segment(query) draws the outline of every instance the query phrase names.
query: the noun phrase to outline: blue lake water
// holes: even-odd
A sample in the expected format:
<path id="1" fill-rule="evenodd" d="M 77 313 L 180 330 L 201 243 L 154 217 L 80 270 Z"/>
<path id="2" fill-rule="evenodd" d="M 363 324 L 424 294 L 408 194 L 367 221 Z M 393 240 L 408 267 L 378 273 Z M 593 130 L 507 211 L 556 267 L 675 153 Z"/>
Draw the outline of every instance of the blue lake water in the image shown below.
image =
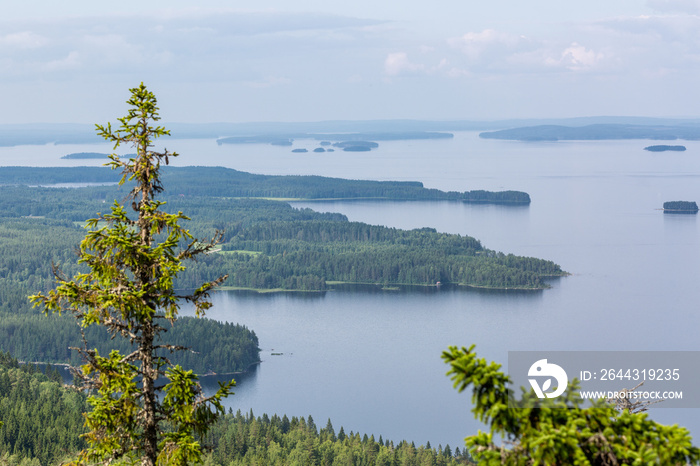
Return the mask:
<path id="1" fill-rule="evenodd" d="M 449 345 L 468 346 L 475 342 L 479 355 L 506 364 L 508 350 L 698 350 L 700 255 L 698 220 L 696 215 L 665 215 L 659 210 L 665 200 L 700 200 L 700 142 L 686 141 L 687 152 L 650 153 L 642 150 L 651 141 L 606 141 L 527 143 L 479 139 L 475 133 L 458 133 L 450 140 L 383 142 L 372 152 L 291 153 L 292 147 L 316 148 L 318 141 L 296 141 L 294 147 L 256 145 L 217 146 L 213 140 L 170 140 L 167 147 L 181 153 L 177 165 L 219 165 L 260 174 L 313 174 L 357 179 L 416 180 L 443 190 L 512 189 L 527 191 L 533 200 L 529 208 L 438 202 L 337 202 L 293 203 L 297 206 L 343 213 L 353 220 L 402 228 L 434 227 L 440 231 L 474 236 L 490 249 L 553 260 L 573 275 L 553 281 L 551 290 L 527 293 L 470 291 L 443 287 L 402 291 L 337 290 L 319 294 L 290 293 L 282 294 L 217 293 L 209 317 L 242 323 L 257 331 L 264 361 L 253 372 L 237 377 L 239 386 L 226 405 L 238 410 L 313 417 L 322 426 L 330 416 L 334 426 L 396 440 L 403 439 L 462 447 L 464 437 L 481 427 L 470 413 L 470 395 L 454 392 L 439 354 Z M 95 161 L 59 160 L 69 152 L 110 151 L 106 145 L 0 147 L 0 165 L 97 165 Z M 700 438 L 698 411 L 655 408 L 650 413 L 657 421 L 688 426 Z"/>

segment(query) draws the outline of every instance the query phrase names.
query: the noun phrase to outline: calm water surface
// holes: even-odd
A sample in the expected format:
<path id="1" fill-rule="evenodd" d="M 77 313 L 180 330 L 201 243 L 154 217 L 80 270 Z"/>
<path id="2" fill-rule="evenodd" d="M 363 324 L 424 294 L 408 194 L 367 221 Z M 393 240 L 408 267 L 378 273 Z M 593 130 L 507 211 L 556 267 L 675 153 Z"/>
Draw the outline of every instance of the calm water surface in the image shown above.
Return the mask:
<path id="1" fill-rule="evenodd" d="M 396 440 L 404 439 L 462 447 L 463 437 L 482 427 L 471 418 L 469 395 L 454 392 L 439 354 L 449 345 L 469 346 L 474 342 L 480 355 L 505 364 L 509 350 L 698 350 L 700 254 L 697 216 L 664 215 L 659 209 L 665 200 L 700 200 L 700 142 L 684 142 L 688 150 L 682 153 L 652 153 L 641 150 L 650 141 L 610 141 L 523 143 L 478 139 L 475 133 L 457 133 L 453 140 L 383 142 L 376 151 L 362 153 L 291 154 L 291 148 L 259 145 L 218 146 L 211 140 L 172 140 L 167 146 L 183 154 L 178 165 L 219 165 L 260 174 L 314 174 L 347 178 L 423 181 L 426 186 L 447 190 L 514 189 L 530 192 L 532 203 L 528 208 L 437 202 L 347 202 L 293 203 L 297 207 L 344 213 L 352 220 L 403 228 L 433 227 L 441 231 L 473 236 L 491 249 L 554 260 L 573 275 L 553 281 L 549 291 L 523 293 L 466 291 L 457 289 L 415 289 L 399 292 L 337 290 L 319 294 L 294 293 L 266 295 L 218 292 L 209 317 L 246 324 L 259 334 L 263 363 L 250 373 L 239 377 L 236 395 L 226 402 L 234 409 L 312 417 L 322 426 L 330 416 L 335 426 Z M 0 148 L 0 165 L 86 165 L 95 162 L 58 159 L 69 152 L 109 151 L 109 147 L 80 145 Z M 689 426 L 699 438 L 700 424 L 696 410 L 653 409 L 652 416 L 662 422 Z M 295 147 L 316 148 L 317 141 L 296 141 Z"/>

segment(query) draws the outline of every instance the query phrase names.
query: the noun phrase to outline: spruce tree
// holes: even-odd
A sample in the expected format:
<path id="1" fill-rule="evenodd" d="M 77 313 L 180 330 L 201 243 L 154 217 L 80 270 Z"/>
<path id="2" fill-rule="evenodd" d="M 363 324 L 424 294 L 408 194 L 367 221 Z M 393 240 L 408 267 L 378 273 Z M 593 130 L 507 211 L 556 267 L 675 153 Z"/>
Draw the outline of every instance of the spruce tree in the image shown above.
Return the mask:
<path id="1" fill-rule="evenodd" d="M 454 382 L 454 386 L 460 393 L 472 387 L 473 412 L 476 418 L 490 426 L 487 432 L 482 431 L 465 439 L 468 450 L 464 456 L 470 456 L 480 465 L 511 465 L 515 466 L 576 464 L 581 465 L 677 465 L 700 464 L 700 449 L 693 445 L 689 431 L 677 425 L 666 426 L 649 419 L 646 413 L 635 413 L 628 410 L 620 411 L 612 404 L 602 400 L 586 405 L 578 393 L 578 380 L 571 381 L 566 391 L 559 397 L 534 403 L 534 393 L 523 390 L 522 399 L 533 401 L 532 406 L 525 402 L 522 408 L 511 407 L 514 393 L 510 377 L 502 372 L 500 364 L 477 357 L 473 344 L 470 348 L 450 346 L 441 356 L 450 367 L 448 373 Z"/>
<path id="2" fill-rule="evenodd" d="M 129 110 L 116 131 L 110 125 L 96 125 L 98 134 L 114 144 L 114 148 L 128 144 L 137 152 L 133 158 L 123 159 L 113 153 L 107 165 L 122 172 L 120 183 L 134 183 L 124 203 L 114 202 L 110 212 L 86 221 L 87 234 L 79 246 L 79 262 L 87 266 L 90 271 L 67 278 L 54 266 L 57 284 L 54 290 L 29 297 L 35 306 L 42 306 L 45 313 L 70 311 L 82 327 L 101 325 L 114 337 L 125 338 L 132 343 L 133 351 L 125 355 L 113 350 L 107 355 L 86 348 L 81 350 L 86 362 L 81 368 L 83 388 L 90 390 L 91 411 L 85 414 L 89 448 L 80 454 L 79 462 L 102 461 L 106 464 L 120 458 L 150 466 L 157 464 L 186 464 L 200 461 L 201 449 L 196 435 L 203 435 L 217 416 L 224 413 L 220 400 L 230 394 L 234 382 L 221 383 L 218 392 L 209 398 L 204 397 L 195 374 L 178 366 L 172 366 L 164 354 L 185 348 L 160 343 L 160 337 L 177 319 L 181 302 L 191 302 L 199 317 L 210 307 L 209 292 L 226 277 L 203 284 L 190 295 L 177 295 L 173 280 L 184 268 L 183 262 L 211 250 L 219 236 L 208 243 L 197 242 L 180 223 L 189 219 L 180 212 L 171 215 L 162 209 L 165 203 L 155 198 L 163 189 L 160 178 L 160 165 L 178 154 L 153 151 L 153 140 L 170 133 L 162 127 L 151 125 L 160 119 L 155 95 L 142 84 L 130 90 Z"/>

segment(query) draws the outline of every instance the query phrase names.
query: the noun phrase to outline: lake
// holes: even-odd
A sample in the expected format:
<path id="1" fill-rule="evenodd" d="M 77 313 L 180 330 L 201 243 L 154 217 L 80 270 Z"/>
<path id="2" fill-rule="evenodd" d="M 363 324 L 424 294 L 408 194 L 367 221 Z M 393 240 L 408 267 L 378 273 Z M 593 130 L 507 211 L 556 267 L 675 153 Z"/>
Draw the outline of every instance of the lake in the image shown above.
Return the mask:
<path id="1" fill-rule="evenodd" d="M 209 317 L 246 324 L 259 335 L 263 362 L 253 372 L 237 377 L 239 385 L 226 405 L 235 410 L 311 416 L 321 426 L 330 417 L 335 427 L 392 439 L 463 447 L 463 438 L 480 428 L 470 412 L 470 394 L 454 392 L 439 354 L 450 345 L 468 346 L 475 342 L 479 355 L 506 365 L 509 350 L 698 350 L 700 253 L 697 215 L 666 215 L 659 210 L 665 200 L 700 200 L 700 141 L 685 141 L 686 152 L 654 153 L 642 150 L 651 141 L 591 141 L 526 143 L 479 139 L 476 133 L 464 132 L 449 140 L 383 142 L 372 152 L 291 153 L 291 148 L 315 148 L 318 141 L 296 141 L 293 147 L 258 145 L 217 145 L 211 140 L 171 140 L 167 146 L 182 154 L 176 165 L 219 165 L 260 174 L 311 174 L 360 179 L 421 181 L 428 187 L 449 190 L 523 190 L 531 195 L 532 205 L 523 207 L 434 202 L 297 202 L 293 206 L 344 213 L 352 220 L 403 228 L 433 227 L 440 231 L 475 236 L 489 249 L 553 260 L 573 275 L 552 281 L 552 289 L 536 292 L 485 292 L 444 287 L 385 292 L 370 288 L 313 293 L 259 294 L 222 292 L 215 295 Z M 110 151 L 108 146 L 92 145 L 0 147 L 2 165 L 97 165 L 97 161 L 59 160 L 69 152 Z M 700 421 L 695 410 L 652 408 L 651 417 L 663 422 L 690 426 L 700 444 Z"/>

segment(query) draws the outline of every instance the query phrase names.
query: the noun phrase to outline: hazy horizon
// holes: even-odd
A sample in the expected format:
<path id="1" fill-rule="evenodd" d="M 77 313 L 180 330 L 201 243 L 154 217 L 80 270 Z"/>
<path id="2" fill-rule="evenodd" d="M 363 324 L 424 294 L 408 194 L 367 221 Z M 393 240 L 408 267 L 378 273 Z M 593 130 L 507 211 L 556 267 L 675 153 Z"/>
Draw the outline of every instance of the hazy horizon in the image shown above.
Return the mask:
<path id="1" fill-rule="evenodd" d="M 314 122 L 344 120 L 481 120 L 565 118 L 587 115 L 691 118 L 699 116 L 700 94 L 695 90 L 700 64 L 700 0 L 629 0 L 565 3 L 541 0 L 525 4 L 510 0 L 480 4 L 451 0 L 435 4 L 361 1 L 340 4 L 315 0 L 240 2 L 213 0 L 200 8 L 182 0 L 139 2 L 132 0 L 111 4 L 81 0 L 60 4 L 41 0 L 8 5 L 0 22 L 0 97 L 5 107 L 0 123 L 87 123 L 108 121 L 123 113 L 129 89 L 143 81 L 158 97 L 164 121 L 195 123 L 240 122 Z"/>

